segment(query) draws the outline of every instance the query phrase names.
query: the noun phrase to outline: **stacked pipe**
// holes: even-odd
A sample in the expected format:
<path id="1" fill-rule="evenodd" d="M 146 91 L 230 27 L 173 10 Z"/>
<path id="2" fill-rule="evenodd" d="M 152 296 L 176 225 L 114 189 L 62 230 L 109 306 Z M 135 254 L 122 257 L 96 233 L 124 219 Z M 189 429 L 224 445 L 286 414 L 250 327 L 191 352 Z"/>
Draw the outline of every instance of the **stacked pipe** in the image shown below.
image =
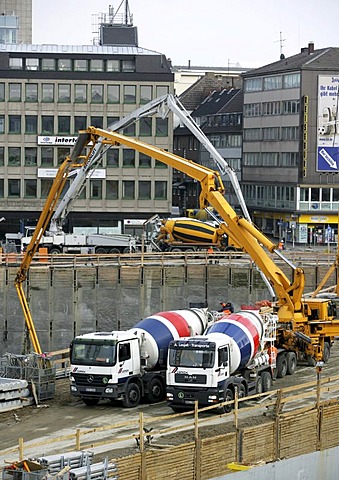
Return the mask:
<path id="1" fill-rule="evenodd" d="M 65 466 L 69 466 L 74 469 L 81 467 L 86 467 L 92 463 L 93 452 L 85 451 L 75 451 L 71 452 L 68 452 L 61 455 L 54 455 L 46 456 L 38 458 L 30 459 L 36 461 L 42 465 L 42 467 L 47 469 L 50 474 L 55 474 L 61 471 Z"/>
<path id="2" fill-rule="evenodd" d="M 70 470 L 69 475 L 70 480 L 104 480 L 108 478 L 111 480 L 117 480 L 119 476 L 113 474 L 117 473 L 117 465 L 114 463 L 108 463 L 107 459 L 103 462 L 90 465 Z"/>

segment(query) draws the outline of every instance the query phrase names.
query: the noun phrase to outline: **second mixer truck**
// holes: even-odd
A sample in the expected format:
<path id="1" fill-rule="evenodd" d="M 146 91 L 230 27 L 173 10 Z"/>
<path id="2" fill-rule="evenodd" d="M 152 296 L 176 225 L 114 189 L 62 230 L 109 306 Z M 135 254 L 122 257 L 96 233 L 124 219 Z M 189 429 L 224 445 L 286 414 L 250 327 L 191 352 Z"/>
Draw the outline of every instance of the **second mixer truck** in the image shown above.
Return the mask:
<path id="1" fill-rule="evenodd" d="M 270 313 L 260 313 L 254 310 L 244 310 L 224 317 L 207 328 L 205 335 L 177 339 L 171 342 L 169 346 L 167 378 L 167 398 L 169 406 L 176 412 L 193 406 L 196 400 L 201 407 L 234 400 L 236 388 L 240 398 L 255 393 L 261 393 L 270 389 L 274 373 L 277 351 L 275 347 L 277 315 Z M 232 404 L 226 404 L 220 408 L 227 412 L 232 408 Z"/>

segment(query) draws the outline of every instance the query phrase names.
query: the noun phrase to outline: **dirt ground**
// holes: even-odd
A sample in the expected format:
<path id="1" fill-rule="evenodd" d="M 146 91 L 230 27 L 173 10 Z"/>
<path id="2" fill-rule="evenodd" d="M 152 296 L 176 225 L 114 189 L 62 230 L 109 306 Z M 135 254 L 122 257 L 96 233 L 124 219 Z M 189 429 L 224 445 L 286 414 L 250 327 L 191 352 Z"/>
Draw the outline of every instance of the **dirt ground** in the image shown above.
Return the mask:
<path id="1" fill-rule="evenodd" d="M 77 428 L 86 429 L 115 424 L 130 420 L 135 420 L 136 429 L 126 434 L 137 433 L 139 415 L 141 411 L 145 414 L 145 425 L 160 428 L 172 426 L 174 420 L 167 420 L 159 424 L 159 416 L 166 416 L 173 413 L 167 406 L 165 401 L 159 404 L 144 404 L 132 409 L 123 409 L 120 404 L 103 403 L 93 407 L 86 407 L 82 402 L 69 394 L 69 380 L 65 378 L 56 380 L 56 392 L 54 398 L 39 406 L 29 406 L 7 412 L 0 413 L 0 467 L 4 460 L 17 460 L 17 455 L 13 453 L 2 456 L 1 451 L 17 446 L 19 437 L 23 437 L 25 444 L 25 452 L 29 442 L 35 442 L 40 441 L 43 445 L 44 439 L 74 434 Z M 316 372 L 314 367 L 310 367 L 306 365 L 298 365 L 296 374 L 275 380 L 273 388 L 277 389 L 306 383 L 316 379 Z M 231 415 L 228 422 L 222 417 L 213 413 L 204 414 L 212 418 L 210 423 L 199 430 L 203 437 L 209 437 L 231 431 L 233 418 Z M 103 460 L 106 456 L 110 459 L 135 453 L 139 451 L 135 441 L 132 440 L 126 444 L 109 451 L 95 452 L 96 461 Z M 151 442 L 170 445 L 193 441 L 193 430 L 184 430 L 177 434 L 171 434 L 164 436 L 156 436 Z M 336 340 L 331 352 L 330 361 L 323 367 L 322 378 L 337 375 L 339 362 L 339 341 Z M 262 412 L 241 421 L 251 425 L 269 420 Z M 35 451 L 35 456 L 58 453 L 43 446 Z M 92 438 L 82 445 L 82 448 L 90 448 L 90 442 L 98 441 Z M 64 451 L 70 450 L 70 446 L 75 444 L 74 439 L 69 441 Z M 96 438 L 102 440 L 106 434 L 102 433 Z M 180 417 L 181 423 L 184 417 Z"/>

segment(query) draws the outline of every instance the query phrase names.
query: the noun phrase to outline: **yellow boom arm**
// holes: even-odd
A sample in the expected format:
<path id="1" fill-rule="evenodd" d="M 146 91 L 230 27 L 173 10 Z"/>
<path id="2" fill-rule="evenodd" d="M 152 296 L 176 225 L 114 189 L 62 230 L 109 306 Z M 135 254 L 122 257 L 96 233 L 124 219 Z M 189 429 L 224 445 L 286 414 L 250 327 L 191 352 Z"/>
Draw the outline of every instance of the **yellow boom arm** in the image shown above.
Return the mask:
<path id="1" fill-rule="evenodd" d="M 42 353 L 32 318 L 24 292 L 23 283 L 27 277 L 27 273 L 33 257 L 37 250 L 40 241 L 47 228 L 57 202 L 64 187 L 68 175 L 72 168 L 77 168 L 89 163 L 94 148 L 99 142 L 103 145 L 123 145 L 145 154 L 170 166 L 186 174 L 201 183 L 200 208 L 206 208 L 209 204 L 217 211 L 224 221 L 220 227 L 233 241 L 242 246 L 243 250 L 248 253 L 259 268 L 270 281 L 278 297 L 279 319 L 284 322 L 305 321 L 301 300 L 304 288 L 304 275 L 303 270 L 290 265 L 294 270 L 292 283 L 280 268 L 279 269 L 261 245 L 265 246 L 269 252 L 279 254 L 276 246 L 249 222 L 245 218 L 239 217 L 226 200 L 224 196 L 224 187 L 219 172 L 210 169 L 161 149 L 114 132 L 88 126 L 86 130 L 79 132 L 79 136 L 70 156 L 63 162 L 59 169 L 31 240 L 17 273 L 15 283 L 34 351 L 38 353 Z M 85 147 L 89 147 L 88 154 L 84 152 Z"/>

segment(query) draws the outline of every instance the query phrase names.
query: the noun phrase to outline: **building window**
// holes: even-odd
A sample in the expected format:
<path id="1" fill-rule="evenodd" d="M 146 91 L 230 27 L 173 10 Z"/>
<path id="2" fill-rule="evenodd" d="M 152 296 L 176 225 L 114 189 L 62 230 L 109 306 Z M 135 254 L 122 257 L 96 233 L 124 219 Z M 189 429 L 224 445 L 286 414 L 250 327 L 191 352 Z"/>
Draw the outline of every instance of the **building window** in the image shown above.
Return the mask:
<path id="1" fill-rule="evenodd" d="M 109 72 L 119 72 L 120 70 L 120 61 L 118 60 L 110 59 L 112 60 L 107 60 L 106 65 L 106 71 Z"/>
<path id="2" fill-rule="evenodd" d="M 298 114 L 300 111 L 300 100 L 287 100 L 282 102 L 283 103 L 282 112 L 284 114 Z"/>
<path id="3" fill-rule="evenodd" d="M 289 127 L 282 127 L 282 140 L 299 140 L 299 127 L 297 126 L 293 126 Z"/>
<path id="4" fill-rule="evenodd" d="M 135 104 L 136 102 L 136 86 L 132 85 L 125 85 L 124 88 L 124 103 L 129 104 Z"/>
<path id="5" fill-rule="evenodd" d="M 148 117 L 144 118 L 141 118 L 139 121 L 139 135 L 142 136 L 152 136 L 152 118 Z"/>
<path id="6" fill-rule="evenodd" d="M 272 76 L 264 77 L 264 90 L 273 90 L 282 89 L 282 79 L 281 75 L 274 75 L 276 76 Z"/>
<path id="7" fill-rule="evenodd" d="M 50 115 L 42 115 L 41 120 L 42 124 L 41 129 L 43 134 L 54 134 L 54 117 Z"/>
<path id="8" fill-rule="evenodd" d="M 91 116 L 90 121 L 91 122 L 91 126 L 98 128 L 103 128 L 103 117 L 101 116 Z"/>
<path id="9" fill-rule="evenodd" d="M 122 60 L 121 64 L 122 70 L 122 72 L 135 72 L 135 61 L 134 59 L 132 60 Z"/>
<path id="10" fill-rule="evenodd" d="M 300 86 L 300 73 L 289 73 L 291 74 L 287 74 L 283 75 L 283 88 L 287 89 L 288 88 L 299 88 Z"/>
<path id="11" fill-rule="evenodd" d="M 21 133 L 21 116 L 19 115 L 9 115 L 9 128 L 8 132 L 11 134 L 17 134 Z"/>
<path id="12" fill-rule="evenodd" d="M 103 85 L 91 85 L 91 102 L 94 103 L 103 103 Z"/>
<path id="13" fill-rule="evenodd" d="M 280 101 L 275 101 L 273 102 L 264 102 L 262 105 L 262 114 L 265 115 L 279 115 L 281 111 L 280 108 Z"/>
<path id="14" fill-rule="evenodd" d="M 51 179 L 41 179 L 41 184 L 40 182 L 41 188 L 41 198 L 47 198 L 48 195 L 51 189 L 53 182 L 53 180 Z"/>
<path id="15" fill-rule="evenodd" d="M 59 84 L 58 87 L 58 102 L 61 103 L 70 103 L 71 99 L 71 88 L 70 84 Z"/>
<path id="16" fill-rule="evenodd" d="M 4 134 L 5 132 L 5 117 L 4 115 L 0 115 L 0 134 Z"/>
<path id="17" fill-rule="evenodd" d="M 53 155 L 54 151 L 53 147 L 41 147 L 41 166 L 48 167 L 53 167 L 54 162 L 53 159 Z"/>
<path id="18" fill-rule="evenodd" d="M 37 196 L 37 181 L 34 179 L 25 179 L 24 182 L 24 196 L 28 198 L 36 198 Z"/>
<path id="19" fill-rule="evenodd" d="M 11 197 L 20 197 L 20 180 L 18 179 L 8 179 L 8 196 Z"/>
<path id="20" fill-rule="evenodd" d="M 47 103 L 54 102 L 54 85 L 52 84 L 42 84 L 42 101 L 43 103 Z"/>
<path id="21" fill-rule="evenodd" d="M 145 104 L 151 101 L 152 99 L 152 86 L 148 85 L 141 85 L 140 88 L 140 104 Z"/>
<path id="22" fill-rule="evenodd" d="M 151 199 L 151 182 L 149 181 L 139 181 L 138 184 L 139 191 L 139 195 L 138 198 L 141 199 Z"/>
<path id="23" fill-rule="evenodd" d="M 5 85 L 4 83 L 0 83 L 0 102 L 4 102 L 5 100 Z"/>
<path id="24" fill-rule="evenodd" d="M 107 180 L 106 183 L 106 199 L 111 200 L 117 200 L 119 197 L 119 184 L 117 180 Z"/>
<path id="25" fill-rule="evenodd" d="M 91 59 L 90 62 L 90 71 L 95 72 L 102 72 L 103 70 L 103 60 L 99 59 Z"/>
<path id="26" fill-rule="evenodd" d="M 38 85 L 36 84 L 25 83 L 25 101 L 28 102 L 37 102 L 38 100 Z"/>
<path id="27" fill-rule="evenodd" d="M 248 128 L 244 129 L 244 140 L 247 141 L 260 141 L 261 139 L 261 129 L 259 128 Z"/>
<path id="28" fill-rule="evenodd" d="M 85 130 L 87 127 L 87 117 L 85 116 L 75 116 L 74 119 L 74 129 L 75 133 L 79 132 L 81 130 Z"/>
<path id="29" fill-rule="evenodd" d="M 261 78 L 249 78 L 244 80 L 244 90 L 245 92 L 249 92 L 262 91 L 263 87 L 263 79 Z"/>
<path id="30" fill-rule="evenodd" d="M 245 153 L 243 158 L 244 166 L 260 166 L 260 155 L 259 153 L 249 152 L 250 153 Z"/>
<path id="31" fill-rule="evenodd" d="M 57 156 L 58 166 L 60 166 L 63 161 L 70 155 L 70 148 L 66 147 L 58 147 L 57 150 Z"/>
<path id="32" fill-rule="evenodd" d="M 21 148 L 19 147 L 8 147 L 8 166 L 20 166 L 21 164 Z"/>
<path id="33" fill-rule="evenodd" d="M 75 59 L 74 62 L 74 71 L 87 71 L 88 69 L 87 60 L 83 59 Z"/>
<path id="34" fill-rule="evenodd" d="M 2 145 L 0 148 L 0 166 L 4 166 L 4 148 Z"/>
<path id="35" fill-rule="evenodd" d="M 4 180 L 2 179 L 0 179 L 0 198 L 4 198 Z"/>
<path id="36" fill-rule="evenodd" d="M 25 69 L 28 70 L 38 71 L 39 69 L 39 59 L 37 58 L 26 58 L 25 63 Z"/>
<path id="37" fill-rule="evenodd" d="M 19 83 L 10 83 L 9 86 L 9 101 L 14 102 L 21 102 L 21 91 L 22 85 Z"/>
<path id="38" fill-rule="evenodd" d="M 244 116 L 249 117 L 256 116 L 260 116 L 261 114 L 261 104 L 259 103 L 253 103 L 249 104 L 245 104 L 244 107 Z"/>
<path id="39" fill-rule="evenodd" d="M 167 199 L 167 182 L 163 181 L 155 181 L 155 198 L 158 199 Z"/>
<path id="40" fill-rule="evenodd" d="M 107 127 L 110 128 L 117 122 L 118 122 L 120 118 L 118 117 L 120 116 L 107 116 Z"/>
<path id="41" fill-rule="evenodd" d="M 61 134 L 70 134 L 70 117 L 68 116 L 58 116 L 58 133 Z"/>
<path id="42" fill-rule="evenodd" d="M 263 152 L 261 155 L 261 161 L 259 165 L 261 166 L 265 166 L 274 167 L 278 166 L 279 157 L 279 153 L 275 152 Z"/>
<path id="43" fill-rule="evenodd" d="M 23 68 L 23 59 L 21 58 L 10 58 L 9 61 L 9 68 L 11 69 L 22 70 Z"/>
<path id="44" fill-rule="evenodd" d="M 120 102 L 120 86 L 118 85 L 108 85 L 107 88 L 107 103 L 115 104 L 119 104 Z"/>
<path id="45" fill-rule="evenodd" d="M 86 103 L 87 101 L 87 85 L 83 84 L 75 84 L 74 89 L 74 99 L 75 103 Z"/>
<path id="46" fill-rule="evenodd" d="M 35 147 L 25 147 L 25 166 L 36 166 L 37 164 L 37 148 Z"/>
<path id="47" fill-rule="evenodd" d="M 151 157 L 145 154 L 141 153 L 139 153 L 139 167 L 144 168 L 151 168 L 152 164 L 151 159 Z"/>
<path id="48" fill-rule="evenodd" d="M 170 94 L 169 93 L 169 87 L 166 85 L 159 85 L 157 86 L 156 87 L 156 98 Z"/>
<path id="49" fill-rule="evenodd" d="M 262 139 L 265 141 L 276 141 L 280 139 L 280 128 L 278 127 L 268 127 L 262 129 Z"/>
<path id="50" fill-rule="evenodd" d="M 106 163 L 107 167 L 113 167 L 118 168 L 119 166 L 119 149 L 113 148 L 109 148 L 106 154 Z"/>
<path id="51" fill-rule="evenodd" d="M 281 154 L 281 166 L 286 167 L 296 167 L 298 164 L 298 152 L 284 152 L 282 153 Z"/>
<path id="52" fill-rule="evenodd" d="M 90 182 L 90 198 L 95 199 L 101 199 L 102 197 L 102 180 L 96 179 L 91 179 Z"/>
<path id="53" fill-rule="evenodd" d="M 122 182 L 123 191 L 122 194 L 122 198 L 125 199 L 130 200 L 135 198 L 135 182 L 131 180 L 126 180 Z"/>
<path id="54" fill-rule="evenodd" d="M 58 70 L 61 71 L 71 71 L 72 69 L 72 64 L 71 59 L 59 59 L 57 60 Z"/>
<path id="55" fill-rule="evenodd" d="M 42 58 L 42 62 L 41 65 L 42 71 L 55 71 L 55 59 L 53 58 Z"/>
<path id="56" fill-rule="evenodd" d="M 123 167 L 135 167 L 135 150 L 131 149 L 125 149 L 127 148 L 123 149 Z"/>
<path id="57" fill-rule="evenodd" d="M 156 130 L 155 135 L 158 136 L 163 137 L 168 136 L 168 118 L 161 118 L 157 117 L 156 120 Z"/>
<path id="58" fill-rule="evenodd" d="M 155 168 L 166 169 L 168 168 L 167 164 L 164 163 L 158 160 L 155 160 Z"/>
<path id="59" fill-rule="evenodd" d="M 135 123 L 132 123 L 123 129 L 123 135 L 127 136 L 131 136 L 135 137 L 136 127 Z"/>

